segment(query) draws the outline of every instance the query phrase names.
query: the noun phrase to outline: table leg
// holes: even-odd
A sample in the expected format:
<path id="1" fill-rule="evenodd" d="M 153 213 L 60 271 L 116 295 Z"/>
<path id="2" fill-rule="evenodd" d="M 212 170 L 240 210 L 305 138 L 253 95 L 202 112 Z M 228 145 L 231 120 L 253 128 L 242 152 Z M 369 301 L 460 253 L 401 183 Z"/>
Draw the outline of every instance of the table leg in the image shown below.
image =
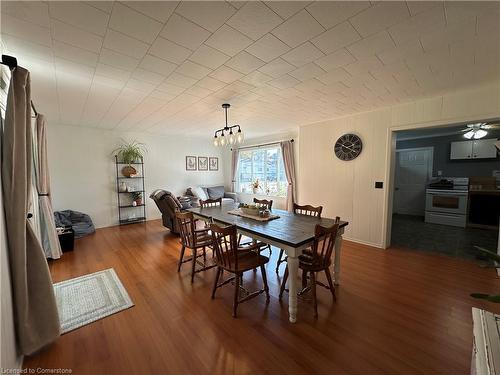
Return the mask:
<path id="1" fill-rule="evenodd" d="M 299 261 L 297 255 L 290 256 L 289 254 L 287 258 L 287 263 L 289 275 L 288 279 L 289 297 L 289 320 L 291 323 L 295 323 L 297 319 L 297 284 L 298 269 Z"/>
<path id="2" fill-rule="evenodd" d="M 335 243 L 334 265 L 334 283 L 336 286 L 340 284 L 340 259 L 342 244 L 342 233 L 338 233 Z"/>

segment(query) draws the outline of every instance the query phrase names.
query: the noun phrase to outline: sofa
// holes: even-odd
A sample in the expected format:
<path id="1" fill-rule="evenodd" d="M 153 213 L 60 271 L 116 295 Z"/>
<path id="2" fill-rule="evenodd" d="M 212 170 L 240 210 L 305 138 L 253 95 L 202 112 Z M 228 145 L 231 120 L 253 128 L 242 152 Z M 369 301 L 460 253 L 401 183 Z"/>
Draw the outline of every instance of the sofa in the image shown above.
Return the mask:
<path id="1" fill-rule="evenodd" d="M 222 198 L 222 204 L 237 203 L 238 201 L 237 194 L 232 192 L 226 192 L 224 186 L 220 185 L 218 186 L 196 187 L 187 189 L 185 195 L 191 198 L 191 203 L 190 201 L 192 207 L 199 207 L 199 200 L 214 199 Z"/>
<path id="2" fill-rule="evenodd" d="M 150 194 L 150 198 L 155 202 L 160 211 L 162 215 L 162 222 L 165 227 L 169 228 L 171 232 L 175 234 L 179 234 L 179 230 L 178 223 L 176 219 L 175 214 L 176 210 L 183 210 L 190 207 L 190 205 L 181 203 L 171 192 L 161 189 L 157 189 Z"/>

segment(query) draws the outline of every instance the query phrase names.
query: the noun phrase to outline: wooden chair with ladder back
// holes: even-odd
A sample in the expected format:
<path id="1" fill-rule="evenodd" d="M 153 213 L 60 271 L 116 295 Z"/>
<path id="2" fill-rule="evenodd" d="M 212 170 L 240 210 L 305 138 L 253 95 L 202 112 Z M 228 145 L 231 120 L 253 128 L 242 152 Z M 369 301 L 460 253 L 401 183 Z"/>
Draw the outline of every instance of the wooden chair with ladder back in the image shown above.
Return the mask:
<path id="1" fill-rule="evenodd" d="M 263 206 L 267 209 L 270 210 L 272 209 L 273 201 L 274 200 L 270 200 L 253 198 L 253 202 L 258 205 Z M 269 256 L 273 255 L 272 254 L 272 250 L 270 244 L 266 244 L 260 247 L 259 252 L 265 248 L 269 249 Z M 240 233 L 238 236 L 238 245 L 242 244 L 241 243 L 242 236 Z M 256 241 L 252 239 L 252 243 Z"/>
<path id="2" fill-rule="evenodd" d="M 299 256 L 299 267 L 302 271 L 302 289 L 299 293 L 299 295 L 303 294 L 311 290 L 314 310 L 314 316 L 318 317 L 317 306 L 316 285 L 320 285 L 330 290 L 334 301 L 336 301 L 335 288 L 329 268 L 331 264 L 332 254 L 334 248 L 339 227 L 340 218 L 336 216 L 335 224 L 330 227 L 323 227 L 318 224 L 315 228 L 315 236 L 312 248 Z M 281 301 L 283 295 L 288 277 L 288 268 L 287 266 L 281 285 L 279 297 Z M 319 282 L 316 277 L 317 272 L 325 272 L 328 285 Z"/>
<path id="3" fill-rule="evenodd" d="M 314 217 L 321 218 L 321 214 L 324 207 L 320 206 L 315 207 L 310 205 L 299 205 L 295 203 L 293 205 L 293 210 L 294 214 Z M 276 272 L 278 275 L 281 263 L 286 262 L 286 258 L 284 255 L 284 250 L 280 248 L 280 251 L 276 267 Z"/>
<path id="4" fill-rule="evenodd" d="M 234 282 L 233 318 L 237 316 L 237 309 L 239 304 L 264 293 L 266 294 L 266 303 L 270 299 L 265 268 L 264 265 L 270 261 L 268 257 L 263 256 L 258 253 L 258 247 L 262 245 L 257 243 L 253 243 L 245 247 L 238 247 L 237 242 L 237 231 L 235 225 L 225 227 L 221 227 L 215 224 L 211 224 L 210 229 L 212 233 L 213 242 L 216 255 L 217 270 L 212 292 L 212 299 L 214 299 L 217 289 L 230 282 Z M 263 289 L 252 292 L 240 299 L 240 289 L 244 289 L 241 284 L 243 277 L 243 273 L 260 267 L 262 275 Z M 219 282 L 221 276 L 224 271 L 234 275 L 228 279 Z"/>
<path id="5" fill-rule="evenodd" d="M 206 248 L 213 248 L 213 240 L 209 228 L 207 227 L 200 229 L 196 229 L 196 221 L 191 212 L 184 212 L 176 211 L 176 217 L 180 231 L 181 241 L 182 246 L 177 271 L 180 272 L 182 264 L 188 262 L 192 262 L 191 271 L 191 284 L 194 280 L 194 277 L 196 273 L 215 267 L 215 264 L 207 265 Z M 186 248 L 192 249 L 192 257 L 184 260 L 184 254 Z M 203 263 L 197 260 L 199 257 L 203 257 Z M 197 262 L 202 268 L 196 269 Z M 203 251 L 198 255 L 200 248 Z"/>
<path id="6" fill-rule="evenodd" d="M 211 199 L 201 200 L 200 198 L 199 203 L 201 208 L 210 207 L 215 207 L 222 206 L 222 198 L 219 198 L 215 199 Z"/>

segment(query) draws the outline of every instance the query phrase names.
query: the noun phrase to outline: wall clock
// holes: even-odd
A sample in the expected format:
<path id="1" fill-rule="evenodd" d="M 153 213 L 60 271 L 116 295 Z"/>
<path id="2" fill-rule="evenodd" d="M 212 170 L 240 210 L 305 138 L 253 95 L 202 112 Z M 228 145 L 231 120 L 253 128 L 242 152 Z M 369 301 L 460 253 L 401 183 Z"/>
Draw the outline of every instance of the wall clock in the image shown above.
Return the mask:
<path id="1" fill-rule="evenodd" d="M 358 135 L 351 134 L 343 134 L 336 142 L 334 148 L 335 155 L 341 160 L 348 161 L 355 159 L 361 153 L 362 149 L 362 142 Z"/>

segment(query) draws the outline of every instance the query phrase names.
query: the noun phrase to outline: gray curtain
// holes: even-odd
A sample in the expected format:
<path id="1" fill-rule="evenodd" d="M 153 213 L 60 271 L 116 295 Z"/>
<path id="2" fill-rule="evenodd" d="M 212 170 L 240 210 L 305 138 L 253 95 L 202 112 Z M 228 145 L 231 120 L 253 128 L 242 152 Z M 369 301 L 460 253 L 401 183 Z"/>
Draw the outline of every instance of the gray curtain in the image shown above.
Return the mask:
<path id="1" fill-rule="evenodd" d="M 30 354 L 55 340 L 60 335 L 60 325 L 51 277 L 41 244 L 36 237 L 28 219 L 28 208 L 31 204 L 32 140 L 30 97 L 30 75 L 26 69 L 19 67 L 13 69 L 9 86 L 2 147 L 2 171 L 3 199 L 6 225 L 9 261 L 12 286 L 17 343 L 19 354 Z"/>
<path id="2" fill-rule="evenodd" d="M 231 168 L 232 188 L 232 192 L 236 192 L 237 175 L 238 165 L 239 154 L 239 150 L 235 148 L 232 149 L 231 160 Z"/>
<path id="3" fill-rule="evenodd" d="M 38 113 L 36 120 L 36 133 L 37 147 L 34 148 L 37 150 L 37 161 L 36 165 L 37 169 L 37 184 L 40 221 L 41 238 L 42 244 L 46 257 L 56 259 L 61 258 L 62 252 L 56 231 L 54 217 L 50 195 L 50 182 L 48 166 L 47 149 L 47 134 L 45 116 Z"/>
<path id="4" fill-rule="evenodd" d="M 287 192 L 286 207 L 289 212 L 293 211 L 293 203 L 295 202 L 296 188 L 295 165 L 293 142 L 291 141 L 284 141 L 280 143 L 281 148 L 284 167 L 286 176 L 288 183 Z"/>

